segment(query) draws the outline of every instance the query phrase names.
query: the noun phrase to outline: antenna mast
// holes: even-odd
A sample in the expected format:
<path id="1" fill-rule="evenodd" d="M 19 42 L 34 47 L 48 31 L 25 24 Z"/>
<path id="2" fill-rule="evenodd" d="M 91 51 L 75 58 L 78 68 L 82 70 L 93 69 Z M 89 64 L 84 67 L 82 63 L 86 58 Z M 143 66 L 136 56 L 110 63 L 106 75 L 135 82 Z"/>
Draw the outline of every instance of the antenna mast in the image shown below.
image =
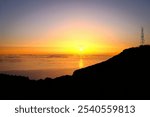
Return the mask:
<path id="1" fill-rule="evenodd" d="M 144 40 L 145 42 L 144 37 L 144 28 L 142 26 L 141 31 L 141 45 L 144 45 Z"/>

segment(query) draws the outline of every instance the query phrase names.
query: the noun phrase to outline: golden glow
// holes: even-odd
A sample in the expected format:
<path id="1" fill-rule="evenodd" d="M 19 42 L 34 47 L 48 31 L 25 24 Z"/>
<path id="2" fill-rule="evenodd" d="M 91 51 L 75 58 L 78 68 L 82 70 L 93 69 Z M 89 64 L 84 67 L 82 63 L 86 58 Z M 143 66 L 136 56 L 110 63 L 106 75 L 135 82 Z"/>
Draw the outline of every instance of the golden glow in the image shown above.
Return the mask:
<path id="1" fill-rule="evenodd" d="M 140 24 L 138 20 L 134 19 L 130 13 L 128 14 L 122 10 L 118 10 L 114 5 L 99 3 L 95 4 L 95 2 L 84 2 L 80 4 L 80 2 L 71 2 L 71 0 L 64 3 L 58 2 L 55 3 L 51 2 L 47 3 L 41 2 L 41 8 L 37 5 L 32 7 L 27 5 L 27 3 L 23 8 L 28 9 L 32 12 L 27 12 L 27 10 L 23 10 L 17 14 L 18 18 L 13 15 L 10 15 L 18 9 L 22 8 L 20 7 L 12 6 L 12 13 L 8 14 L 7 13 L 9 9 L 4 7 L 3 11 L 8 15 L 9 21 L 5 20 L 6 17 L 0 21 L 2 23 L 5 30 L 2 30 L 0 37 L 0 47 L 20 47 L 21 49 L 14 48 L 10 48 L 0 49 L 0 54 L 29 54 L 29 53 L 33 54 L 37 53 L 38 54 L 46 53 L 55 54 L 63 53 L 64 54 L 95 54 L 112 53 L 119 52 L 124 49 L 129 47 L 138 45 L 137 37 L 139 28 L 137 24 Z M 147 32 L 146 38 L 149 38 L 150 36 Z M 7 4 L 6 5 L 10 6 L 13 4 Z M 129 31 L 132 26 L 134 28 Z M 147 40 L 147 43 L 150 43 L 150 41 Z M 5 13 L 1 14 L 5 16 Z"/>
<path id="2" fill-rule="evenodd" d="M 82 22 L 74 21 L 70 22 L 68 21 L 64 27 L 63 23 L 61 26 L 57 27 L 57 29 L 53 30 L 53 33 L 50 33 L 49 38 L 51 39 L 52 37 L 53 41 L 49 40 L 47 46 L 51 46 L 56 45 L 54 46 L 59 47 L 62 49 L 58 51 L 62 53 L 77 54 L 94 54 L 106 52 L 105 47 L 108 51 L 107 42 L 106 38 L 112 39 L 111 38 L 107 36 L 105 31 L 100 30 L 98 26 L 97 28 L 97 25 L 89 22 L 84 21 Z M 112 34 L 111 36 L 113 37 Z M 109 46 L 111 46 L 110 44 Z"/>
<path id="3" fill-rule="evenodd" d="M 79 63 L 79 68 L 83 68 L 84 66 L 83 60 L 84 59 L 80 58 Z"/>
<path id="4" fill-rule="evenodd" d="M 83 52 L 84 50 L 84 48 L 82 46 L 79 48 L 80 52 Z"/>
<path id="5" fill-rule="evenodd" d="M 34 53 L 41 54 L 45 53 L 56 54 L 78 54 L 82 55 L 87 54 L 95 54 L 114 53 L 120 51 L 120 49 L 118 45 L 115 40 L 117 40 L 118 39 L 114 39 L 115 35 L 115 32 L 111 32 L 106 26 L 105 29 L 103 25 L 101 25 L 101 26 L 103 30 L 101 30 L 100 26 L 96 24 L 88 22 L 89 21 L 79 21 L 73 20 L 75 21 L 67 21 L 60 25 L 60 24 L 48 32 L 45 32 L 48 34 L 43 36 L 42 35 L 36 38 L 36 41 L 26 42 L 29 44 L 25 44 L 25 42 L 22 43 L 24 43 L 23 47 L 21 44 L 20 48 L 21 47 L 20 49 L 16 48 L 17 49 L 11 49 L 7 48 L 7 50 L 1 50 L 0 53 L 3 54 L 1 53 L 26 54 L 36 54 Z M 37 46 L 40 47 L 45 47 L 43 48 L 33 48 Z M 28 45 L 28 47 L 26 48 L 23 48 L 27 46 L 25 45 Z M 27 48 L 29 47 L 31 47 L 32 48 Z"/>

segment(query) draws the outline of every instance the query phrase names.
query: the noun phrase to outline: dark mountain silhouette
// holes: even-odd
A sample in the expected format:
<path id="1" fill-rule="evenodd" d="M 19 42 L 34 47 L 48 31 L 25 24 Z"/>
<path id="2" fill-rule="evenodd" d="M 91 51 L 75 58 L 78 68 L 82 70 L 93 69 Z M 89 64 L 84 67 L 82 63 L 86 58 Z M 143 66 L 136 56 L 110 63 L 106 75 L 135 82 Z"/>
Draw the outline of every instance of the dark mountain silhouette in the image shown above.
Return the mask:
<path id="1" fill-rule="evenodd" d="M 144 45 L 146 46 L 143 46 L 132 48 L 127 49 L 122 52 L 118 55 L 115 56 L 104 62 L 81 69 L 75 71 L 73 75 L 74 77 L 82 79 L 92 79 L 90 78 L 98 79 L 102 77 L 103 76 L 108 77 L 113 76 L 122 78 L 120 77 L 126 77 L 126 79 L 130 78 L 130 81 L 132 76 L 132 78 L 136 77 L 140 77 L 143 78 L 149 76 L 149 72 L 148 74 L 149 69 L 148 69 L 150 65 L 150 46 L 148 45 Z"/>
<path id="2" fill-rule="evenodd" d="M 150 76 L 149 72 L 150 60 L 150 46 L 148 45 L 138 47 L 130 48 L 125 50 L 119 54 L 111 58 L 106 61 L 81 69 L 74 71 L 73 75 L 71 76 L 68 75 L 59 77 L 54 79 L 48 78 L 44 80 L 30 80 L 26 77 L 20 76 L 15 76 L 3 74 L 0 74 L 0 89 L 1 99 L 106 99 L 104 100 L 111 99 L 131 99 L 129 100 L 136 99 L 150 99 L 149 92 L 149 80 Z"/>

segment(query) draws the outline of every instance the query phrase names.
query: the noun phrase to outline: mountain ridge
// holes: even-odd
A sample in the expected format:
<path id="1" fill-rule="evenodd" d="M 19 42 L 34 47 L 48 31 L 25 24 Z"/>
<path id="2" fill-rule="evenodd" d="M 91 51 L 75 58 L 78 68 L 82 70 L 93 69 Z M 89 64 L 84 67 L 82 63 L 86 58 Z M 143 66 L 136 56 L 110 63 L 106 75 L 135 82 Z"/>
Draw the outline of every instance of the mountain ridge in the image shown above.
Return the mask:
<path id="1" fill-rule="evenodd" d="M 148 45 L 146 45 L 144 46 L 135 47 L 123 50 L 121 53 L 105 61 L 88 67 L 74 71 L 73 76 L 76 77 L 86 77 L 83 75 L 84 76 L 80 75 L 83 74 L 88 74 L 88 78 L 89 77 L 94 77 L 98 75 L 99 76 L 101 76 L 97 73 L 101 72 L 105 72 L 104 71 L 112 73 L 114 70 L 115 69 L 121 72 L 120 68 L 129 72 L 130 69 L 131 71 L 132 69 L 133 73 L 137 70 L 137 72 L 139 71 L 143 72 L 144 77 L 144 70 L 147 71 L 148 64 L 149 66 L 150 64 L 150 56 L 148 55 L 150 51 L 150 46 Z M 93 72 L 93 74 L 94 75 L 91 75 L 87 73 Z M 131 76 L 134 74 L 130 73 Z M 139 69 L 135 68 L 138 67 L 139 67 Z M 95 73 L 96 73 L 95 76 L 94 73 Z M 140 75 L 142 75 L 141 73 Z"/>
<path id="2" fill-rule="evenodd" d="M 85 68 L 79 69 L 74 72 L 72 76 L 68 75 L 58 77 L 54 79 L 48 78 L 44 80 L 31 80 L 27 77 L 19 76 L 15 76 L 3 74 L 0 74 L 0 89 L 1 95 L 0 99 L 85 99 L 124 99 L 150 99 L 149 93 L 149 81 L 150 75 L 149 77 L 150 56 L 150 46 L 148 45 L 141 46 L 127 49 L 126 49 L 119 54 L 107 60 L 102 62 Z"/>

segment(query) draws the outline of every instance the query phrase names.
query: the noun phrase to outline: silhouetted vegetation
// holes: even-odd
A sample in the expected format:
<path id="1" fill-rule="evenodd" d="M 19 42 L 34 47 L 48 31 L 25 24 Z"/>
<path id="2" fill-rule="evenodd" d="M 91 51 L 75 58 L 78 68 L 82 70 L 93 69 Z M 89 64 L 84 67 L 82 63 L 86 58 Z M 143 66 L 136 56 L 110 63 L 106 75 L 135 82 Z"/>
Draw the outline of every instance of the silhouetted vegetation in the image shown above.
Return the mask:
<path id="1" fill-rule="evenodd" d="M 84 68 L 74 71 L 73 75 L 71 76 L 68 75 L 59 77 L 54 79 L 48 78 L 44 80 L 29 80 L 29 78 L 21 76 L 17 76 L 2 74 L 0 74 L 0 89 L 1 99 L 150 99 L 149 92 L 149 80 L 150 76 L 149 72 L 150 62 L 150 45 L 140 46 L 141 47 L 130 48 L 125 50 L 118 55 L 115 56 L 104 62 L 100 63 Z"/>

